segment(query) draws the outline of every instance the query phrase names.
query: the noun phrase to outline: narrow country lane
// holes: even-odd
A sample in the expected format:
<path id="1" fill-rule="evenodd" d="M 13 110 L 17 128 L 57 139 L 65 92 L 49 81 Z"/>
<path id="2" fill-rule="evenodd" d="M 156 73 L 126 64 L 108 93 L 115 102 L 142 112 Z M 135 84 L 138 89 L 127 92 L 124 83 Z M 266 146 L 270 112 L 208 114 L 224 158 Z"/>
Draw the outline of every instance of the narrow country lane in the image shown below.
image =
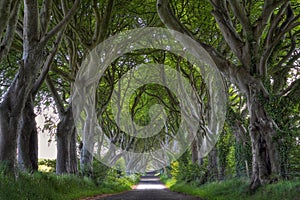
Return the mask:
<path id="1" fill-rule="evenodd" d="M 98 198 L 94 198 L 94 200 L 200 200 L 200 198 L 195 197 L 183 194 L 181 194 L 168 190 L 159 179 L 160 178 L 156 176 L 155 177 L 153 173 L 147 173 L 147 175 L 146 176 L 142 176 L 140 181 L 138 185 L 132 190 L 124 193 Z"/>

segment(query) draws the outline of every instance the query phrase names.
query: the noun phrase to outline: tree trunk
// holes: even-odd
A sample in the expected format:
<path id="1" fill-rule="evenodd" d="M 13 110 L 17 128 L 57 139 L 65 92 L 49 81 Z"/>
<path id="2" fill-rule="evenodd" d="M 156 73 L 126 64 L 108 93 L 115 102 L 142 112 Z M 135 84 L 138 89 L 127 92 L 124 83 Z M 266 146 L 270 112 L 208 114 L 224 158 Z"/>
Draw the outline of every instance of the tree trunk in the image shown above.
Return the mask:
<path id="1" fill-rule="evenodd" d="M 88 116 L 84 123 L 83 127 L 82 142 L 80 146 L 80 163 L 81 173 L 85 176 L 91 177 L 93 174 L 93 157 L 95 141 L 94 142 L 96 128 L 94 125 L 96 124 L 94 116 Z M 90 114 L 93 115 L 94 113 L 89 112 L 88 115 Z"/>
<path id="2" fill-rule="evenodd" d="M 204 133 L 201 131 L 199 131 L 194 139 L 194 140 L 191 146 L 192 157 L 192 161 L 193 163 L 197 163 L 199 167 L 200 166 L 203 164 L 203 156 L 204 156 L 202 151 L 204 151 L 201 148 L 203 144 L 202 145 L 203 141 L 203 137 Z"/>
<path id="3" fill-rule="evenodd" d="M 275 139 L 276 132 L 274 124 L 272 120 L 267 117 L 265 110 L 261 102 L 264 97 L 261 94 L 258 88 L 254 85 L 249 85 L 249 95 L 247 99 L 248 103 L 248 108 L 250 112 L 250 120 L 249 131 L 251 139 L 252 149 L 252 176 L 251 189 L 255 189 L 262 184 L 270 183 L 272 181 L 271 178 L 273 176 L 275 177 L 279 175 L 280 169 L 280 162 L 279 158 L 277 141 Z"/>
<path id="4" fill-rule="evenodd" d="M 85 176 L 91 177 L 92 176 L 93 168 L 92 164 L 93 162 L 93 155 L 89 150 L 90 147 L 86 147 L 84 143 L 83 142 L 80 154 L 80 163 L 81 173 Z"/>
<path id="5" fill-rule="evenodd" d="M 69 160 L 70 148 L 69 150 L 70 138 L 65 133 L 60 131 L 61 130 L 57 130 L 57 152 L 56 169 L 56 173 L 59 174 L 64 174 L 68 173 L 69 169 L 68 170 Z M 60 129 L 59 127 L 58 129 Z"/>
<path id="6" fill-rule="evenodd" d="M 197 163 L 198 161 L 198 156 L 197 145 L 196 140 L 194 140 L 191 145 L 192 162 L 194 163 Z"/>
<path id="7" fill-rule="evenodd" d="M 70 166 L 69 173 L 76 174 L 78 173 L 78 166 L 77 149 L 77 137 L 75 125 L 74 126 L 74 131 L 72 133 L 70 143 Z"/>
<path id="8" fill-rule="evenodd" d="M 15 173 L 16 148 L 17 128 L 16 124 L 17 125 L 19 121 L 19 115 L 15 116 L 11 114 L 11 107 L 6 99 L 5 100 L 7 101 L 2 102 L 0 106 L 0 159 L 1 163 L 0 164 L 4 164 L 6 168 L 6 172 L 10 172 Z"/>
<path id="9" fill-rule="evenodd" d="M 26 171 L 30 172 L 39 170 L 38 169 L 38 140 L 36 124 L 35 120 L 34 105 L 32 98 L 28 98 L 23 112 L 22 113 L 21 119 L 19 124 L 18 135 L 18 140 L 17 144 L 18 152 L 18 165 L 20 170 L 22 171 Z"/>
<path id="10" fill-rule="evenodd" d="M 65 113 L 61 116 L 61 120 L 58 125 L 57 132 L 57 155 L 56 172 L 57 174 L 72 173 L 77 173 L 77 167 L 76 146 L 76 131 L 71 107 L 69 107 Z"/>
<path id="11" fill-rule="evenodd" d="M 219 176 L 218 169 L 218 163 L 217 150 L 215 146 L 209 153 L 208 156 L 208 177 L 209 181 L 213 181 L 217 180 Z"/>
<path id="12" fill-rule="evenodd" d="M 21 117 L 25 107 L 26 99 L 28 99 L 31 89 L 33 85 L 33 81 L 36 75 L 34 67 L 41 65 L 42 58 L 43 58 L 41 54 L 42 50 L 37 48 L 30 52 L 34 55 L 27 56 L 25 60 L 20 61 L 20 69 L 14 80 L 3 99 L 3 100 L 0 106 L 0 162 L 4 162 L 8 167 L 8 171 L 15 173 L 16 171 L 16 160 L 17 156 L 16 152 L 17 146 L 17 134 L 19 131 L 19 125 Z"/>

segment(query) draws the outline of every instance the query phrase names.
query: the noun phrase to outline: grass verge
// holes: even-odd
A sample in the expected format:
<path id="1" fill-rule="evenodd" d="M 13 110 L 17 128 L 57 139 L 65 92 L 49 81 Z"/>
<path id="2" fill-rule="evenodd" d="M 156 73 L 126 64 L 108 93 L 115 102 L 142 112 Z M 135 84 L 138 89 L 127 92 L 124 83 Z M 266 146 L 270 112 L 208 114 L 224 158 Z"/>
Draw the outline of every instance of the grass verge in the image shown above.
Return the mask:
<path id="1" fill-rule="evenodd" d="M 209 183 L 199 186 L 195 182 L 188 183 L 180 181 L 176 181 L 175 179 L 169 179 L 165 177 L 162 177 L 162 181 L 165 183 L 168 188 L 174 191 L 200 197 L 203 199 L 212 200 L 254 200 L 252 199 L 259 200 L 300 200 L 300 180 L 286 181 L 281 181 L 277 183 L 268 185 L 261 187 L 254 193 L 249 193 L 249 182 L 245 179 L 235 179 L 215 182 Z"/>
<path id="2" fill-rule="evenodd" d="M 86 178 L 82 178 L 72 175 L 66 175 L 58 176 L 53 173 L 43 173 L 39 172 L 31 175 L 25 174 L 20 174 L 17 180 L 7 176 L 1 175 L 0 178 L 0 199 L 19 200 L 33 200 L 37 199 L 42 200 L 65 200 L 78 199 L 84 197 L 92 196 L 102 194 L 124 192 L 122 191 L 130 190 L 132 185 L 136 184 L 137 178 L 135 175 L 119 178 L 110 178 L 103 180 L 102 184 L 96 185 L 93 180 Z"/>

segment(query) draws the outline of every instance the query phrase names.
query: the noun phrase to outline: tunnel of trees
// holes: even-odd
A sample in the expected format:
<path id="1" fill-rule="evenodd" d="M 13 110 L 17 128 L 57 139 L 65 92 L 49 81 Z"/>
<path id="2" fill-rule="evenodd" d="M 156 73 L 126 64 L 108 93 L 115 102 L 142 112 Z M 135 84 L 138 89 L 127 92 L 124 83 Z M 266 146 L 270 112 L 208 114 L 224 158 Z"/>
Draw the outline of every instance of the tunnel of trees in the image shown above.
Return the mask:
<path id="1" fill-rule="evenodd" d="M 94 95 L 96 100 L 96 113 L 98 121 L 109 140 L 125 149 L 140 151 L 162 147 L 178 129 L 181 117 L 178 100 L 168 88 L 155 84 L 144 85 L 136 90 L 130 98 L 128 108 L 132 119 L 140 125 L 146 125 L 152 121 L 148 111 L 153 104 L 163 105 L 167 119 L 165 126 L 158 135 L 149 139 L 136 138 L 124 133 L 115 121 L 110 100 L 123 76 L 138 65 L 147 63 L 168 65 L 179 72 L 197 92 L 197 102 L 202 106 L 195 110 L 204 120 L 199 119 L 200 129 L 196 132 L 193 142 L 184 154 L 176 161 L 162 169 L 163 173 L 187 182 L 195 181 L 200 185 L 208 182 L 217 181 L 238 177 L 248 177 L 250 190 L 281 180 L 289 180 L 300 176 L 300 107 L 300 6 L 297 0 L 173 0 L 80 0 L 67 1 L 63 0 L 1 0 L 0 5 L 0 161 L 1 176 L 19 177 L 20 173 L 33 173 L 39 170 L 38 147 L 38 137 L 42 132 L 37 125 L 35 117 L 50 108 L 55 111 L 48 115 L 44 114 L 47 119 L 42 129 L 51 134 L 51 139 L 57 144 L 57 157 L 55 161 L 55 172 L 58 176 L 62 174 L 72 174 L 79 176 L 97 177 L 96 171 L 108 171 L 107 167 L 98 163 L 87 149 L 85 141 L 77 132 L 72 109 L 72 100 L 75 79 L 87 55 L 98 45 L 110 37 L 129 30 L 148 27 L 166 28 L 180 32 L 193 40 L 196 48 L 205 49 L 214 62 L 226 88 L 226 119 L 218 140 L 213 149 L 204 157 L 200 156 L 202 136 L 210 133 L 203 127 L 210 114 L 209 89 L 199 70 L 185 59 L 167 50 L 157 49 L 140 49 L 125 54 L 113 61 L 101 77 Z M 184 46 L 190 43 L 185 37 L 177 38 Z M 127 167 L 134 165 L 132 160 Z"/>

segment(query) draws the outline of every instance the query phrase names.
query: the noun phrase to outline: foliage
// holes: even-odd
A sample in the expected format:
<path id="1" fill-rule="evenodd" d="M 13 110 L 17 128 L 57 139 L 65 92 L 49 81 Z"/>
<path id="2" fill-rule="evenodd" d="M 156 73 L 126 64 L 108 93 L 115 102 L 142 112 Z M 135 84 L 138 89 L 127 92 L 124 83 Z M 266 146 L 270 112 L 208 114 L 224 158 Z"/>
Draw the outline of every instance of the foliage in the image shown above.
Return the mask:
<path id="1" fill-rule="evenodd" d="M 300 103 L 299 99 L 294 99 L 294 96 L 289 95 L 284 97 L 280 97 L 276 95 L 271 95 L 269 101 L 265 103 L 265 107 L 269 114 L 275 122 L 278 127 L 277 133 L 277 137 L 276 139 L 280 141 L 280 152 L 281 172 L 283 176 L 287 178 L 291 178 L 295 175 L 299 177 L 300 175 L 300 167 L 299 148 L 296 144 L 296 137 L 299 137 L 300 135 L 299 125 L 300 119 L 299 111 Z"/>
<path id="2" fill-rule="evenodd" d="M 38 165 L 39 163 L 39 171 L 46 172 L 55 172 L 56 170 L 56 160 L 50 159 L 40 159 Z"/>
<path id="3" fill-rule="evenodd" d="M 3 162 L 0 162 L 0 176 L 5 176 L 3 175 L 9 176 L 9 174 L 10 176 L 8 167 L 7 163 Z"/>
<path id="4" fill-rule="evenodd" d="M 235 157 L 231 154 L 235 154 L 234 153 L 235 146 L 231 145 L 234 139 L 233 136 L 233 134 L 227 131 L 225 126 L 224 130 L 219 137 L 219 139 L 217 145 L 219 159 L 219 163 L 222 173 L 223 176 L 227 175 L 224 173 L 233 174 L 234 174 L 235 169 L 234 168 L 235 166 L 231 163 L 235 163 Z"/>
<path id="5" fill-rule="evenodd" d="M 193 181 L 198 183 L 199 185 L 205 182 L 206 180 L 207 172 L 207 168 L 206 164 L 204 164 L 200 166 L 197 164 L 192 162 L 186 158 L 184 158 L 188 156 L 188 153 L 187 155 L 183 155 L 179 160 L 172 163 L 171 164 L 170 168 L 170 172 L 169 172 L 171 176 L 172 177 L 176 180 L 180 181 L 191 182 Z M 184 159 L 185 161 L 185 162 L 183 161 Z"/>
<path id="6" fill-rule="evenodd" d="M 113 173 L 110 171 L 114 171 L 112 170 L 111 170 L 106 166 L 99 161 L 98 160 L 94 160 L 93 163 L 93 171 L 92 178 L 96 185 L 100 185 L 107 177 L 107 176 L 111 177 L 109 175 Z"/>

